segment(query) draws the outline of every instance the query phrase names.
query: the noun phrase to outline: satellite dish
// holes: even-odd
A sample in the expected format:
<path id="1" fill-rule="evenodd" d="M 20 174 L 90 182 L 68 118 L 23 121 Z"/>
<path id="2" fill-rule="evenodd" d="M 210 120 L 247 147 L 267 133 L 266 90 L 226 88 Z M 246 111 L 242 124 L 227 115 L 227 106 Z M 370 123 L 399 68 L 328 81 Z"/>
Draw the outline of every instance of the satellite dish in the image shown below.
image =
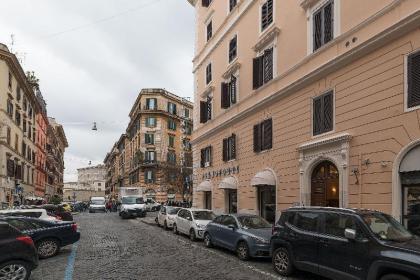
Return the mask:
<path id="1" fill-rule="evenodd" d="M 93 124 L 93 128 L 92 129 L 93 131 L 97 131 L 98 129 L 97 128 L 97 124 L 95 121 Z"/>

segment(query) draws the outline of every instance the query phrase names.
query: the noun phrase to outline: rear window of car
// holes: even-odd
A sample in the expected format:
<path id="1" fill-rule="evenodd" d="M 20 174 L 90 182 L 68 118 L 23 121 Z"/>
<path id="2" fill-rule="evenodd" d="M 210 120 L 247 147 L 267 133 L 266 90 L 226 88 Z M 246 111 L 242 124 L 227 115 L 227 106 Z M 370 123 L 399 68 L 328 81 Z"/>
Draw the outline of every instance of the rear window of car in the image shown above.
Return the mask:
<path id="1" fill-rule="evenodd" d="M 37 212 L 33 211 L 35 212 L 15 212 L 7 213 L 7 215 L 12 216 L 19 216 L 28 217 L 37 218 L 41 217 L 42 213 L 43 212 Z"/>
<path id="2" fill-rule="evenodd" d="M 318 223 L 320 214 L 319 213 L 307 212 L 298 212 L 297 211 L 295 220 L 293 225 L 299 229 L 304 231 L 313 232 L 317 232 L 318 230 Z"/>
<path id="3" fill-rule="evenodd" d="M 19 230 L 23 231 L 33 229 L 33 225 L 30 224 L 25 222 L 25 221 L 18 219 L 7 219 L 8 223 L 13 226 Z"/>

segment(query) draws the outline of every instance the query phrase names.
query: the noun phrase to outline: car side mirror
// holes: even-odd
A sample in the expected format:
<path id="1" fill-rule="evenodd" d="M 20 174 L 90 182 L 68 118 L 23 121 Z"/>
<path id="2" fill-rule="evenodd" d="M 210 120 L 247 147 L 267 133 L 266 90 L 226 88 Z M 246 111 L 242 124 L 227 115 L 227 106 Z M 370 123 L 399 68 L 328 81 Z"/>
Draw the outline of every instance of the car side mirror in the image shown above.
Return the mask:
<path id="1" fill-rule="evenodd" d="M 356 230 L 347 228 L 344 233 L 345 237 L 346 238 L 350 240 L 355 240 L 356 238 Z"/>
<path id="2" fill-rule="evenodd" d="M 230 224 L 229 226 L 228 224 L 228 228 L 232 230 L 235 230 L 237 228 L 234 224 Z"/>

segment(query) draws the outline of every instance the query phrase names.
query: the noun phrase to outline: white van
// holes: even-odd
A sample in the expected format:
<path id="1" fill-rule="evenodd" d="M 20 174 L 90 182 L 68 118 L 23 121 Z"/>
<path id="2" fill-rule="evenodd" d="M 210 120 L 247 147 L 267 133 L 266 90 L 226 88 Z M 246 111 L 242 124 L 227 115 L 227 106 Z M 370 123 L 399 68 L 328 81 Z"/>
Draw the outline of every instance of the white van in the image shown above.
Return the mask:
<path id="1" fill-rule="evenodd" d="M 101 212 L 105 213 L 106 211 L 106 201 L 105 197 L 91 197 L 90 202 L 89 209 L 89 213 Z"/>

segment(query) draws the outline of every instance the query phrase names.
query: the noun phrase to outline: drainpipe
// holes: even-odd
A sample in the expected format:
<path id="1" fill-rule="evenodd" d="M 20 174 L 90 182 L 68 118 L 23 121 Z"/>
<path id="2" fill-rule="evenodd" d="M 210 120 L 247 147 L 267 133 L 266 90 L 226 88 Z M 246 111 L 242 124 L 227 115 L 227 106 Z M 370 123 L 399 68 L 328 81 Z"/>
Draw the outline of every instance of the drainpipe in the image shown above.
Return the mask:
<path id="1" fill-rule="evenodd" d="M 362 176 L 363 178 L 362 161 L 362 154 L 360 151 L 359 156 L 359 161 L 358 159 L 359 167 L 359 177 L 360 175 L 359 182 L 359 208 L 362 208 L 362 191 L 363 181 Z"/>

